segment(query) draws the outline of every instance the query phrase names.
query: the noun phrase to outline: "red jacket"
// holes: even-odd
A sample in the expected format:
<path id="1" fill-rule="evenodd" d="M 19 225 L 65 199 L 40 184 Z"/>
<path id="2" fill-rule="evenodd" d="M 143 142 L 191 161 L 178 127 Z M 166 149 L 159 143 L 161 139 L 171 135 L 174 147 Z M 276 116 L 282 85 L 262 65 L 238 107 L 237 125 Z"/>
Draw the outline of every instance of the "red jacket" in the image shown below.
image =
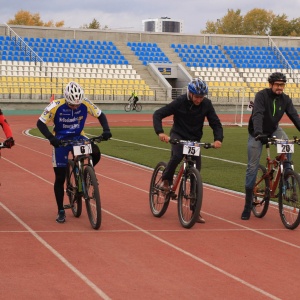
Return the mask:
<path id="1" fill-rule="evenodd" d="M 12 131 L 4 115 L 3 114 L 2 110 L 0 108 L 0 124 L 6 136 L 6 138 L 8 138 L 12 137 Z"/>

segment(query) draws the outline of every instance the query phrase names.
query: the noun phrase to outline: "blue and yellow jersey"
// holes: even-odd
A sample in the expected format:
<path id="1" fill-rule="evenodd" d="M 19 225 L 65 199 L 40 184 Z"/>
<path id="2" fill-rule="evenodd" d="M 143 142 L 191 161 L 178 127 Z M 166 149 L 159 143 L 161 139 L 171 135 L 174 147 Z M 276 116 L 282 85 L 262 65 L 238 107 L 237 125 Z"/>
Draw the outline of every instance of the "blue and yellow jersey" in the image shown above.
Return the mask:
<path id="1" fill-rule="evenodd" d="M 46 124 L 53 122 L 54 126 L 53 130 L 56 136 L 64 137 L 68 136 L 72 137 L 73 136 L 85 135 L 84 134 L 83 130 L 88 113 L 96 118 L 98 118 L 101 114 L 101 110 L 95 105 L 87 99 L 83 100 L 81 105 L 76 109 L 71 109 L 67 104 L 65 98 L 62 99 L 54 100 L 46 107 L 44 111 L 39 118 L 39 120 Z"/>

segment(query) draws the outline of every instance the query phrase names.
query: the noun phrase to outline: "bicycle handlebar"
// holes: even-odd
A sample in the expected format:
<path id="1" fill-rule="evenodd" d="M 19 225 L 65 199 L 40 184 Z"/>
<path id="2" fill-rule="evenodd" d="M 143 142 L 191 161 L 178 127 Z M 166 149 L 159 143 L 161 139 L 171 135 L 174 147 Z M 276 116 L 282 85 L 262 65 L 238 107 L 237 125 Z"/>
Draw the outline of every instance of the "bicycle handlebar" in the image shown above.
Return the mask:
<path id="1" fill-rule="evenodd" d="M 213 143 L 208 143 L 193 141 L 183 140 L 175 139 L 171 139 L 170 138 L 169 143 L 174 144 L 178 144 L 194 146 L 198 146 L 198 147 L 202 146 L 206 149 L 213 148 L 215 148 Z"/>
<path id="2" fill-rule="evenodd" d="M 288 139 L 281 139 L 274 137 L 276 136 L 270 137 L 269 137 L 266 135 L 259 135 L 255 137 L 255 140 L 267 139 L 267 143 L 270 145 L 285 144 L 296 144 L 300 145 L 300 139 L 295 136 L 292 137 L 294 138 L 290 140 Z"/>
<path id="3" fill-rule="evenodd" d="M 108 141 L 104 139 L 102 135 L 101 136 L 93 137 L 88 139 L 72 140 L 60 140 L 61 144 L 62 147 L 70 145 L 77 145 L 90 144 L 92 142 L 97 142 L 99 143 L 103 141 Z"/>

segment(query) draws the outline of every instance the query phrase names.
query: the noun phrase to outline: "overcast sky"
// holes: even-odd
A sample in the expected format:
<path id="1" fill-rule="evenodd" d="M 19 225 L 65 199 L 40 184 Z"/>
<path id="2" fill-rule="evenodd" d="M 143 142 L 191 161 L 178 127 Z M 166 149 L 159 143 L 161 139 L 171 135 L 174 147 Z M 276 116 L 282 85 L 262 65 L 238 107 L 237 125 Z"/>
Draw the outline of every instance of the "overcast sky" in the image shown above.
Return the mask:
<path id="1" fill-rule="evenodd" d="M 83 25 L 91 23 L 94 18 L 100 23 L 102 28 L 106 25 L 111 29 L 131 31 L 142 31 L 142 20 L 152 18 L 168 17 L 176 20 L 183 21 L 183 33 L 192 34 L 196 34 L 205 29 L 207 20 L 215 22 L 227 14 L 228 9 L 236 10 L 241 8 L 241 14 L 244 15 L 249 11 L 255 8 L 270 10 L 277 15 L 287 14 L 289 20 L 300 17 L 300 0 L 228 0 L 147 0 L 72 0 L 0 0 L 1 7 L 0 14 L 0 23 L 6 23 L 10 19 L 14 19 L 14 15 L 20 10 L 26 10 L 33 14 L 39 12 L 42 22 L 53 20 L 54 22 L 65 21 L 65 27 L 78 28 Z"/>

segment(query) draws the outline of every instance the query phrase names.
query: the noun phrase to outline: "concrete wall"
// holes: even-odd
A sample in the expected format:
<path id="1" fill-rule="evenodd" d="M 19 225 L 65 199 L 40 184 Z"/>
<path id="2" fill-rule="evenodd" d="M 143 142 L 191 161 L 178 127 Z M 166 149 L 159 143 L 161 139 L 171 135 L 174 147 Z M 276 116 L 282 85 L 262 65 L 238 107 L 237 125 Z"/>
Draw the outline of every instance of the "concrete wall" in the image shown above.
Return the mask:
<path id="1" fill-rule="evenodd" d="M 31 37 L 67 39 L 77 39 L 117 41 L 124 42 L 130 41 L 135 42 L 170 43 L 204 44 L 207 45 L 218 45 L 222 46 L 227 45 L 262 46 L 269 46 L 269 36 L 249 36 L 201 34 L 195 35 L 176 33 L 172 34 L 168 33 L 130 32 L 106 30 L 96 30 L 72 28 L 53 28 L 41 27 L 19 26 L 15 25 L 10 27 L 21 37 Z M 271 37 L 277 46 L 278 47 L 299 47 L 300 43 L 300 37 Z M 10 35 L 9 31 L 5 24 L 0 24 L 0 35 Z"/>

